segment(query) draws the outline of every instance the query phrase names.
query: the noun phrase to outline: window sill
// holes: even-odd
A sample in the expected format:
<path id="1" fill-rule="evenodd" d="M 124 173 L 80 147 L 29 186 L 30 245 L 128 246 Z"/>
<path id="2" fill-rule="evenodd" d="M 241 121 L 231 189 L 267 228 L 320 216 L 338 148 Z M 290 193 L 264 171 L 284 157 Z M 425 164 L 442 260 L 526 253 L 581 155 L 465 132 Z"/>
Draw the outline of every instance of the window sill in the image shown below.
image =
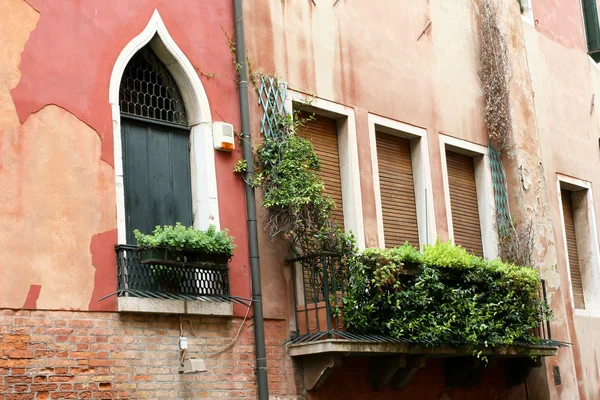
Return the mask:
<path id="1" fill-rule="evenodd" d="M 532 26 L 535 26 L 534 22 L 533 15 L 529 13 L 522 13 L 521 16 L 522 22 L 524 22 Z"/>
<path id="2" fill-rule="evenodd" d="M 202 315 L 223 316 L 233 316 L 233 306 L 231 302 L 198 300 L 196 301 L 163 299 L 154 299 L 134 297 L 118 297 L 118 312 L 125 312 L 168 314 Z"/>
<path id="3" fill-rule="evenodd" d="M 574 316 L 581 317 L 596 318 L 600 318 L 600 310 L 577 309 L 572 309 L 574 310 Z"/>

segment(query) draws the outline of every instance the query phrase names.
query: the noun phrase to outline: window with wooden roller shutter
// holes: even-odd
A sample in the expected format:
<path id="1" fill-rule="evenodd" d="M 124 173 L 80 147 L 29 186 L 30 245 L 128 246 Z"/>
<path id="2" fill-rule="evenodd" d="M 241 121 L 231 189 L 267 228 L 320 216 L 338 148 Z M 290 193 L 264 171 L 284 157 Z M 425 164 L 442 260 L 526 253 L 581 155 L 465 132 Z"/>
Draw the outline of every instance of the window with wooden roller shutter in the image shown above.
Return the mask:
<path id="1" fill-rule="evenodd" d="M 475 175 L 475 171 L 472 157 L 454 152 L 446 151 L 447 170 L 451 209 L 454 242 L 479 256 L 483 256 L 483 247 L 481 233 Z"/>
<path id="2" fill-rule="evenodd" d="M 323 181 L 325 187 L 326 193 L 332 197 L 335 203 L 335 207 L 332 214 L 333 219 L 343 230 L 344 222 L 340 168 L 337 133 L 337 124 L 336 120 L 314 114 L 314 118 L 305 122 L 303 127 L 298 131 L 300 136 L 311 141 L 314 149 L 319 158 L 321 169 L 319 173 Z M 306 113 L 300 113 L 298 118 L 309 119 L 310 114 Z"/>
<path id="3" fill-rule="evenodd" d="M 571 192 L 563 189 L 561 191 L 563 215 L 565 229 L 566 241 L 572 288 L 575 309 L 585 309 L 585 305 L 584 298 L 580 264 L 576 234 L 575 221 L 573 211 Z"/>
<path id="4" fill-rule="evenodd" d="M 400 246 L 407 242 L 418 247 L 419 243 L 417 215 L 415 200 L 413 174 L 411 158 L 410 140 L 380 132 L 376 132 L 376 140 L 381 200 L 385 245 L 388 248 Z"/>

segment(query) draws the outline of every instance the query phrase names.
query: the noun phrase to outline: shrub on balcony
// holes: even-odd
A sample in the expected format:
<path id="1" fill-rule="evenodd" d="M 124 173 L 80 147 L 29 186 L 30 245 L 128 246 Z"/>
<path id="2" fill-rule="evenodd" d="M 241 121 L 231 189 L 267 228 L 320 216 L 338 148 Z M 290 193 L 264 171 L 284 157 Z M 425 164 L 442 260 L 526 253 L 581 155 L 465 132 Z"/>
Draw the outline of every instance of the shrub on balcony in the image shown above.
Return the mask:
<path id="1" fill-rule="evenodd" d="M 199 230 L 192 227 L 186 227 L 177 222 L 175 226 L 171 225 L 158 226 L 153 230 L 152 234 L 144 234 L 136 229 L 134 234 L 138 244 L 142 249 L 165 248 L 169 250 L 181 252 L 192 252 L 218 256 L 231 257 L 236 246 L 233 242 L 234 238 L 228 235 L 228 230 L 217 230 L 215 226 L 211 225 L 207 230 Z"/>
<path id="2" fill-rule="evenodd" d="M 348 293 L 344 300 L 344 320 L 348 329 L 360 333 L 377 334 L 411 340 L 431 346 L 444 344 L 461 345 L 499 345 L 528 344 L 537 342 L 533 331 L 541 321 L 550 317 L 550 312 L 540 297 L 541 283 L 538 273 L 532 269 L 496 261 L 487 261 L 468 253 L 462 248 L 449 243 L 439 243 L 425 247 L 422 254 L 415 248 L 408 245 L 393 249 L 367 249 L 354 259 Z"/>

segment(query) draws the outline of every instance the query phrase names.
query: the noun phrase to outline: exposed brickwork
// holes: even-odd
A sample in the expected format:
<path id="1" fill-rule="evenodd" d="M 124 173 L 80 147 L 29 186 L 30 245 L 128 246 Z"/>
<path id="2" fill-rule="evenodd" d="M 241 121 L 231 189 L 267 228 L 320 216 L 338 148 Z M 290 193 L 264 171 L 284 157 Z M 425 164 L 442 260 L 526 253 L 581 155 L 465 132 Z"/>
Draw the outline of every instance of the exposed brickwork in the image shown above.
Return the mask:
<path id="1" fill-rule="evenodd" d="M 180 353 L 177 346 L 179 334 L 179 316 L 138 315 L 114 313 L 63 311 L 17 311 L 0 309 L 0 400 L 92 399 L 256 399 L 252 321 L 248 320 L 234 347 L 222 353 L 214 353 L 204 349 L 199 341 L 191 335 L 188 323 L 184 324 L 184 330 L 189 342 L 189 353 L 205 359 L 208 373 L 183 375 L 178 373 Z M 281 345 L 288 333 L 285 321 L 266 321 L 266 332 L 270 394 L 287 399 L 304 399 L 299 365 L 295 365 Z M 196 332 L 213 348 L 227 343 L 234 337 L 242 318 L 194 317 L 192 321 Z"/>

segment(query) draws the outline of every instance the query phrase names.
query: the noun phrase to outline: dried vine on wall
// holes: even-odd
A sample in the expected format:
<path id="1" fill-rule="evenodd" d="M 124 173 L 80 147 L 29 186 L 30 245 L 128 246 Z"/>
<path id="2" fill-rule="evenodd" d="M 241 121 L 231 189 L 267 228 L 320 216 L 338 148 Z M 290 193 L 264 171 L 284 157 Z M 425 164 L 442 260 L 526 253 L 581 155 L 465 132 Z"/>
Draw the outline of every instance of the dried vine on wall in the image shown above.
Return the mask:
<path id="1" fill-rule="evenodd" d="M 481 21 L 480 42 L 480 76 L 484 93 L 485 111 L 485 121 L 490 143 L 490 153 L 497 153 L 497 161 L 492 156 L 492 163 L 496 162 L 501 175 L 494 183 L 494 188 L 496 199 L 496 226 L 499 238 L 498 249 L 499 256 L 502 260 L 520 265 L 533 266 L 534 229 L 531 221 L 524 221 L 516 222 L 511 218 L 509 210 L 506 180 L 500 160 L 501 154 L 506 154 L 505 150 L 509 148 L 512 137 L 512 126 L 509 97 L 510 91 L 511 71 L 506 39 L 501 26 L 498 14 L 498 0 L 480 0 L 479 5 L 479 13 Z"/>
<path id="2" fill-rule="evenodd" d="M 481 29 L 480 62 L 481 66 L 480 75 L 483 84 L 485 107 L 485 120 L 491 145 L 500 152 L 508 147 L 511 135 L 511 120 L 509 98 L 509 87 L 511 76 L 510 65 L 507 50 L 506 39 L 499 26 L 498 7 L 495 0 L 480 0 Z"/>

